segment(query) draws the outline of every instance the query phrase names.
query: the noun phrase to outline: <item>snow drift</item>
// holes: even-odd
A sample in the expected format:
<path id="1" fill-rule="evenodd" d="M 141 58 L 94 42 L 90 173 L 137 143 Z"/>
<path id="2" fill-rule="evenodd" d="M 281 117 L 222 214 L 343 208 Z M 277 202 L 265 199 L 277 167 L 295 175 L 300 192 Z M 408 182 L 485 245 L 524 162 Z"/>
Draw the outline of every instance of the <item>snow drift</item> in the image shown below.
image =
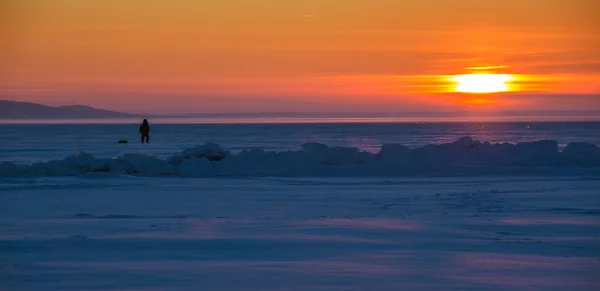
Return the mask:
<path id="1" fill-rule="evenodd" d="M 416 174 L 441 174 L 445 175 L 486 173 L 491 174 L 515 174 L 525 169 L 529 172 L 552 169 L 571 169 L 585 167 L 600 167 L 600 148 L 594 144 L 582 143 L 569 143 L 563 151 L 559 151 L 557 141 L 547 140 L 514 144 L 509 143 L 493 144 L 486 142 L 475 141 L 470 137 L 464 137 L 452 143 L 426 146 L 414 149 L 398 144 L 384 144 L 376 154 L 349 147 L 333 147 L 318 143 L 308 143 L 303 145 L 301 150 L 276 152 L 259 149 L 247 150 L 234 154 L 213 143 L 186 150 L 165 160 L 142 154 L 128 154 L 110 159 L 99 159 L 81 151 L 64 159 L 29 165 L 20 165 L 10 162 L 0 162 L 0 176 L 9 177 L 54 176 L 71 176 L 97 172 L 105 172 L 141 176 L 174 176 L 197 177 L 234 176 L 396 176 Z"/>

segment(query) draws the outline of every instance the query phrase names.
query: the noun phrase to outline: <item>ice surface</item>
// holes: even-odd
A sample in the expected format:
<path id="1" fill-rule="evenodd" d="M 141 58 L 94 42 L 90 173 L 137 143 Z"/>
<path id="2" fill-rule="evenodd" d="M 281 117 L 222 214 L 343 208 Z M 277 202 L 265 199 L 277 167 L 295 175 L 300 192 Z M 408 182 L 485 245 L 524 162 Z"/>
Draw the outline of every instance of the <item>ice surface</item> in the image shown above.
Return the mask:
<path id="1" fill-rule="evenodd" d="M 487 142 L 474 141 L 471 137 L 465 136 L 452 143 L 440 144 L 432 144 L 412 149 L 399 144 L 384 144 L 378 153 L 372 153 L 353 147 L 330 146 L 315 142 L 305 143 L 299 151 L 266 151 L 261 149 L 245 150 L 234 154 L 217 144 L 211 143 L 185 150 L 180 154 L 164 159 L 142 154 L 127 154 L 111 159 L 97 159 L 90 155 L 81 152 L 74 156 L 63 159 L 29 165 L 19 165 L 9 162 L 0 163 L 0 176 L 72 176 L 95 172 L 105 172 L 141 176 L 173 176 L 196 177 L 233 176 L 397 176 L 435 174 L 435 175 L 525 173 L 545 173 L 551 169 L 575 169 L 583 167 L 600 168 L 600 148 L 594 144 L 580 143 L 569 143 L 564 150 L 560 152 L 557 141 L 545 140 L 531 142 L 494 144 Z"/>
<path id="2" fill-rule="evenodd" d="M 88 173 L 80 177 L 30 178 L 0 178 L 0 289 L 37 291 L 54 290 L 245 290 L 332 290 L 336 291 L 457 290 L 600 290 L 597 274 L 600 267 L 600 179 L 588 176 L 408 178 L 272 178 L 218 179 L 152 178 L 96 173 Z M 65 163 L 74 171 L 88 164 L 89 155 L 81 154 Z M 214 162 L 193 157 L 182 162 L 209 171 Z M 297 154 L 285 157 L 270 153 L 256 155 L 276 159 L 295 159 Z M 164 162 L 149 160 L 150 168 L 161 169 Z M 320 155 L 332 149 L 315 145 Z M 470 144 L 450 145 L 455 151 Z M 359 161 L 362 157 L 343 149 Z M 152 175 L 166 174 L 161 170 Z"/>
<path id="3" fill-rule="evenodd" d="M 467 135 L 479 140 L 493 143 L 510 142 L 527 142 L 546 139 L 557 140 L 562 150 L 568 142 L 584 142 L 600 145 L 599 122 L 464 122 L 455 122 L 359 123 L 248 124 L 165 124 L 151 118 L 152 130 L 151 144 L 142 144 L 138 133 L 139 121 L 117 124 L 84 124 L 77 122 L 70 124 L 0 124 L 0 161 L 10 161 L 23 164 L 60 159 L 73 154 L 77 149 L 82 150 L 98 158 L 110 158 L 128 153 L 144 153 L 165 159 L 185 149 L 192 148 L 207 142 L 214 142 L 235 153 L 242 150 L 261 149 L 269 151 L 299 151 L 303 143 L 316 142 L 332 146 L 354 147 L 374 153 L 378 152 L 383 144 L 399 143 L 414 148 L 432 144 L 448 143 Z M 130 140 L 128 144 L 117 144 L 120 139 Z"/>

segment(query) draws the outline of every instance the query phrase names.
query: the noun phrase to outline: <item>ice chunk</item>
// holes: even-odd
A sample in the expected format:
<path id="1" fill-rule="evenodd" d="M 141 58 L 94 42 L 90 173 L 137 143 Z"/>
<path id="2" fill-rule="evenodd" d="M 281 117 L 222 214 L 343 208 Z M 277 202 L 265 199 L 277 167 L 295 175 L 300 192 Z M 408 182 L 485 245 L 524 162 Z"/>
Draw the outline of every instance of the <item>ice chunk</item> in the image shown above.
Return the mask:
<path id="1" fill-rule="evenodd" d="M 185 159 L 200 158 L 204 158 L 213 161 L 217 161 L 223 159 L 228 156 L 230 152 L 222 149 L 219 144 L 211 143 L 206 143 L 204 145 L 189 149 L 184 150 L 181 154 L 170 157 L 168 161 L 173 164 L 178 164 L 182 163 Z"/>
<path id="2" fill-rule="evenodd" d="M 571 143 L 560 153 L 557 141 L 547 140 L 514 144 L 509 143 L 497 144 L 475 141 L 468 136 L 451 143 L 430 145 L 413 149 L 400 144 L 384 144 L 378 153 L 370 153 L 354 147 L 330 146 L 314 142 L 303 144 L 301 150 L 277 152 L 260 149 L 244 150 L 236 154 L 232 154 L 217 144 L 211 143 L 185 150 L 181 154 L 173 156 L 166 160 L 142 154 L 129 154 L 109 159 L 97 159 L 83 151 L 64 159 L 35 164 L 28 166 L 5 162 L 0 163 L 0 175 L 9 177 L 16 176 L 63 176 L 78 175 L 95 172 L 105 172 L 144 176 L 177 176 L 196 177 L 233 176 L 343 176 L 404 175 L 417 172 L 452 174 L 457 168 L 486 169 L 486 173 L 511 173 L 510 167 L 525 167 L 533 170 L 547 168 L 600 167 L 600 149 L 597 145 L 582 143 Z M 474 174 L 478 170 L 469 170 Z"/>
<path id="3" fill-rule="evenodd" d="M 310 160 L 322 165 L 355 165 L 366 164 L 374 161 L 373 155 L 367 152 L 361 151 L 357 148 L 353 147 L 330 147 L 324 144 L 312 142 L 314 143 L 307 143 L 302 146 L 303 151 L 308 154 Z"/>
<path id="4" fill-rule="evenodd" d="M 167 161 L 150 156 L 141 154 L 125 154 L 122 158 L 123 161 L 131 165 L 133 170 L 132 174 L 147 176 L 171 176 L 176 174 L 174 166 Z"/>

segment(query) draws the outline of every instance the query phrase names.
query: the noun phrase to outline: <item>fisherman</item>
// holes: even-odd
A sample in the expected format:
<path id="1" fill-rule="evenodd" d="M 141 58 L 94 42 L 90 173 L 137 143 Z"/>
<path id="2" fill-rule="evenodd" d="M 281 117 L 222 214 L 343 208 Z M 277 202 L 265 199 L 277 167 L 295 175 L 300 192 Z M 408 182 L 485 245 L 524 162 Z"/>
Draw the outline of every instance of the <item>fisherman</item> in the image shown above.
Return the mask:
<path id="1" fill-rule="evenodd" d="M 142 124 L 140 126 L 139 131 L 141 134 L 141 140 L 143 144 L 144 142 L 144 138 L 146 143 L 149 143 L 149 136 L 150 128 L 147 119 L 144 119 Z"/>

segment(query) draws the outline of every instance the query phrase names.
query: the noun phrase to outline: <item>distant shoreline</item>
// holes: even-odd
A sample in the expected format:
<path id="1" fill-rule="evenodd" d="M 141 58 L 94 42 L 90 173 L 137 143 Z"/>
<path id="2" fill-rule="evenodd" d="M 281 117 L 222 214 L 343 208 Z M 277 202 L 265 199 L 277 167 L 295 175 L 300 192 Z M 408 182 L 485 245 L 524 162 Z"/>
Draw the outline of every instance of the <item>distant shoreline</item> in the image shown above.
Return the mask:
<path id="1" fill-rule="evenodd" d="M 158 117 L 155 118 L 149 117 L 150 121 L 155 124 L 294 124 L 327 123 L 479 123 L 483 122 L 492 123 L 510 123 L 533 122 L 600 122 L 600 116 L 519 116 L 499 117 L 489 116 L 487 117 L 439 117 L 435 118 L 431 117 L 208 117 L 204 118 L 200 117 L 180 117 L 176 118 Z M 140 118 L 134 117 L 129 118 L 68 118 L 62 119 L 58 118 L 46 119 L 0 119 L 0 125 L 37 124 L 136 124 L 140 122 Z"/>
<path id="2" fill-rule="evenodd" d="M 146 118 L 154 120 L 154 123 L 244 123 L 313 123 L 384 122 L 388 123 L 413 122 L 487 122 L 496 121 L 500 122 L 515 121 L 531 122 L 536 121 L 600 121 L 600 110 L 564 111 L 445 111 L 419 112 L 415 111 L 403 112 L 300 112 L 227 112 L 172 114 L 147 114 L 120 112 L 79 105 L 73 105 L 54 107 L 35 103 L 0 100 L 0 124 L 27 124 L 38 123 L 42 124 L 61 123 L 138 123 L 142 119 Z"/>

